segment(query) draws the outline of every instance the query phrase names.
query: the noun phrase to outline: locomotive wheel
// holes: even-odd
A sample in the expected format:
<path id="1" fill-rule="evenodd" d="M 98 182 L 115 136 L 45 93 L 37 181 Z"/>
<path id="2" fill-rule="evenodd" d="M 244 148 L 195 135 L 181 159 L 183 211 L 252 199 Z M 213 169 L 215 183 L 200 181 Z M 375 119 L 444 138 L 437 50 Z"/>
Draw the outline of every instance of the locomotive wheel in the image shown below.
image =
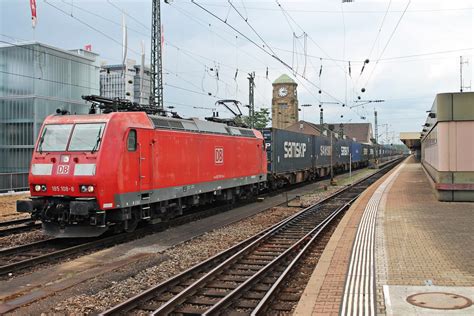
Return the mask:
<path id="1" fill-rule="evenodd" d="M 136 227 L 137 228 L 139 221 L 139 219 L 132 215 L 132 218 L 124 222 L 124 230 L 129 233 L 135 231 Z"/>
<path id="2" fill-rule="evenodd" d="M 129 219 L 131 220 L 127 220 L 124 225 L 124 230 L 129 233 L 134 232 L 138 224 L 138 220 L 134 219 Z"/>

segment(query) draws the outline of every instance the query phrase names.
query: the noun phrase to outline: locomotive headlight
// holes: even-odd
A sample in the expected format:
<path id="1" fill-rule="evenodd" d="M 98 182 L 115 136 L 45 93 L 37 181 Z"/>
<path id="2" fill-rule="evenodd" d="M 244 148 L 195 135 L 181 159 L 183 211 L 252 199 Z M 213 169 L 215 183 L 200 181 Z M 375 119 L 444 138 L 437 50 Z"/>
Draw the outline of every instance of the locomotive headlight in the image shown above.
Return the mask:
<path id="1" fill-rule="evenodd" d="M 46 185 L 41 185 L 41 189 L 44 193 L 47 189 Z"/>
<path id="2" fill-rule="evenodd" d="M 95 189 L 93 185 L 81 185 L 80 188 L 80 192 L 83 193 L 92 193 L 96 190 Z"/>
<path id="3" fill-rule="evenodd" d="M 41 185 L 38 184 L 34 186 L 34 190 L 37 192 L 39 192 L 41 189 Z"/>

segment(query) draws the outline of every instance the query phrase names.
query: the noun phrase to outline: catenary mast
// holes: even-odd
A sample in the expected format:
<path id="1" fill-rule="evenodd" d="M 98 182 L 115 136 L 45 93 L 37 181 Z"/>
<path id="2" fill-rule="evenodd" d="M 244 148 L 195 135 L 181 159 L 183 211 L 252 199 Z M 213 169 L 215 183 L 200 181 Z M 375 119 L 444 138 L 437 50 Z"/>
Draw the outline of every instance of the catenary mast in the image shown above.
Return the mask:
<path id="1" fill-rule="evenodd" d="M 154 106 L 161 110 L 163 109 L 163 89 L 162 66 L 162 50 L 163 44 L 161 20 L 160 0 L 152 0 L 152 12 L 151 35 L 151 73 L 150 96 L 150 105 Z M 164 1 L 168 4 L 168 0 Z"/>

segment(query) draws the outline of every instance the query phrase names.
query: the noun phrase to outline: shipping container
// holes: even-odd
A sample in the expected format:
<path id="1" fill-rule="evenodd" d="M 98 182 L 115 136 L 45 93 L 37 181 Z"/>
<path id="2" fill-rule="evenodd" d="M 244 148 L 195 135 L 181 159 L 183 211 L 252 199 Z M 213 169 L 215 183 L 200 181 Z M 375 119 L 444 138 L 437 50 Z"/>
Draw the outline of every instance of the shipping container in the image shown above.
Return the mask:
<path id="1" fill-rule="evenodd" d="M 275 174 L 281 174 L 285 173 L 312 169 L 314 166 L 314 136 L 306 134 L 273 128 L 269 128 L 262 130 L 262 132 L 264 137 L 268 161 L 268 172 Z"/>
<path id="2" fill-rule="evenodd" d="M 315 152 L 315 161 L 316 165 L 318 168 L 330 166 L 331 162 L 331 155 L 330 138 L 325 136 L 314 136 Z M 332 140 L 335 141 L 335 139 Z"/>
<path id="3" fill-rule="evenodd" d="M 363 152 L 363 145 L 359 143 L 355 142 L 352 142 L 351 147 L 352 162 L 359 162 L 363 160 L 364 159 Z"/>
<path id="4" fill-rule="evenodd" d="M 344 164 L 348 164 L 350 160 L 349 153 L 350 155 L 351 143 L 352 141 L 345 139 L 338 139 L 340 140 L 336 140 L 335 147 L 335 164 L 339 165 Z"/>

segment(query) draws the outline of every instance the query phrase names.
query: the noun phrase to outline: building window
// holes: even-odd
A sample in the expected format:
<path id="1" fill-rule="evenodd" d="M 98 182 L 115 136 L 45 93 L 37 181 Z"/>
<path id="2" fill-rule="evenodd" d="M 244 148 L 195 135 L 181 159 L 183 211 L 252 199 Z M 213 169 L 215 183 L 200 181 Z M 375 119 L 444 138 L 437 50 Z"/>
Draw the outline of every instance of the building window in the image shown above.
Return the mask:
<path id="1" fill-rule="evenodd" d="M 286 103 L 279 103 L 278 105 L 280 109 L 288 109 L 288 104 Z"/>

